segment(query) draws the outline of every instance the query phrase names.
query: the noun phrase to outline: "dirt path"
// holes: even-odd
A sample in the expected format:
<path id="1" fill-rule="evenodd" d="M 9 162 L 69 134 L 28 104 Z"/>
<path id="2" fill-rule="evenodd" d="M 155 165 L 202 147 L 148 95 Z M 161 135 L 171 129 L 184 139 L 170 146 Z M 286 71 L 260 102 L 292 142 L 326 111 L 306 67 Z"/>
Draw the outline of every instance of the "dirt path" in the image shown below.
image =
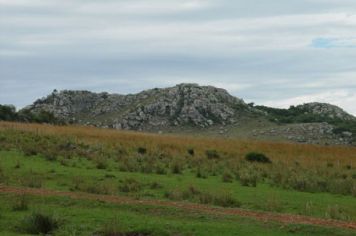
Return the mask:
<path id="1" fill-rule="evenodd" d="M 235 208 L 219 208 L 205 205 L 183 202 L 177 202 L 154 200 L 137 200 L 132 198 L 119 196 L 99 195 L 95 194 L 71 192 L 63 192 L 51 190 L 41 189 L 22 188 L 5 186 L 0 186 L 0 193 L 22 194 L 26 194 L 38 196 L 60 196 L 69 197 L 73 199 L 93 200 L 97 200 L 110 203 L 119 204 L 142 205 L 158 206 L 173 207 L 186 210 L 202 212 L 210 214 L 229 215 L 233 215 L 252 218 L 262 221 L 273 221 L 288 224 L 303 224 L 350 229 L 356 230 L 356 221 L 349 222 L 316 218 L 312 217 L 297 215 L 273 213 L 239 209 Z"/>

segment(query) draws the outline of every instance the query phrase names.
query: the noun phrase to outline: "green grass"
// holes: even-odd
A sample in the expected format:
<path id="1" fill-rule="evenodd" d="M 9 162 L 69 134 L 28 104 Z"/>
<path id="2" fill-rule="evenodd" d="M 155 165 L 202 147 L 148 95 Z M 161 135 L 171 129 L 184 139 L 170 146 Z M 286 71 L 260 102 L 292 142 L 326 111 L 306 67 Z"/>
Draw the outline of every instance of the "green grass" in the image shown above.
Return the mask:
<path id="1" fill-rule="evenodd" d="M 30 215 L 33 212 L 45 212 L 54 216 L 61 221 L 60 228 L 54 232 L 54 235 L 62 236 L 75 235 L 90 235 L 101 230 L 104 226 L 113 222 L 124 232 L 149 232 L 153 235 L 277 235 L 318 235 L 322 236 L 333 235 L 352 235 L 354 232 L 346 230 L 308 226 L 296 225 L 281 225 L 269 222 L 265 223 L 245 218 L 230 216 L 210 215 L 164 207 L 137 206 L 123 205 L 115 205 L 96 201 L 74 200 L 64 197 L 28 197 L 29 201 L 29 209 L 26 211 L 13 211 L 9 203 L 13 202 L 14 196 L 7 194 L 0 194 L 0 235 L 26 235 L 20 233 L 17 229 L 23 218 Z"/>
<path id="2" fill-rule="evenodd" d="M 289 213 L 313 216 L 324 218 L 335 218 L 343 220 L 356 220 L 356 206 L 354 197 L 327 193 L 309 193 L 283 189 L 260 183 L 255 187 L 245 187 L 235 180 L 231 183 L 224 183 L 219 176 L 210 176 L 206 179 L 196 178 L 195 173 L 188 171 L 178 175 L 171 174 L 165 175 L 124 172 L 120 172 L 118 164 L 112 160 L 108 160 L 108 169 L 97 169 L 95 163 L 84 158 L 76 158 L 53 161 L 49 161 L 40 156 L 34 156 L 26 157 L 19 152 L 15 151 L 0 151 L 0 165 L 6 178 L 6 183 L 10 185 L 21 186 L 41 182 L 39 187 L 50 189 L 65 191 L 85 191 L 97 193 L 127 195 L 138 198 L 166 199 L 165 194 L 169 191 L 183 191 L 192 186 L 201 191 L 212 193 L 220 192 L 229 194 L 235 199 L 240 202 L 242 208 L 267 211 Z M 136 191 L 128 192 L 120 191 L 120 187 L 124 184 L 127 179 L 134 179 L 142 186 Z M 149 187 L 154 183 L 158 183 L 160 187 L 156 188 Z M 329 214 L 332 209 L 337 209 L 337 214 Z M 79 188 L 75 188 L 77 184 Z M 98 187 L 93 189 L 94 186 Z"/>

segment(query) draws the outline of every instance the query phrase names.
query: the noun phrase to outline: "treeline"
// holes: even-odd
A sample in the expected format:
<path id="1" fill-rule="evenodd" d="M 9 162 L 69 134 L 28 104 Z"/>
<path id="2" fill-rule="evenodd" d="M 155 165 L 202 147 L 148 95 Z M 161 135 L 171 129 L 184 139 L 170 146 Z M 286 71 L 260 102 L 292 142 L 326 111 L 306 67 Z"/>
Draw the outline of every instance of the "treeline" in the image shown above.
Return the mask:
<path id="1" fill-rule="evenodd" d="M 17 112 L 15 106 L 9 105 L 0 105 L 0 121 L 10 121 L 21 122 L 38 123 L 59 124 L 63 124 L 64 122 L 56 118 L 52 113 L 44 111 L 42 111 L 38 113 L 32 113 L 28 110 L 22 110 Z"/>

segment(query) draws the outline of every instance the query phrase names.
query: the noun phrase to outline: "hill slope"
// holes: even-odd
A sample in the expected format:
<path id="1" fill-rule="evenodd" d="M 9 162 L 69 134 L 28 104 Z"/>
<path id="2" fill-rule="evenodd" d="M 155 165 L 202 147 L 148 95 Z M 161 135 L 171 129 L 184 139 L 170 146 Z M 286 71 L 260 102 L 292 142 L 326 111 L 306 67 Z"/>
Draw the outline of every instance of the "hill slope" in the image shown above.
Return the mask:
<path id="1" fill-rule="evenodd" d="M 52 114 L 57 118 L 69 123 L 75 123 L 85 125 L 92 125 L 97 127 L 155 132 L 162 132 L 185 133 L 207 135 L 222 135 L 228 137 L 235 137 L 285 140 L 321 144 L 349 144 L 353 142 L 353 135 L 356 131 L 356 118 L 336 106 L 323 103 L 310 103 L 297 106 L 293 106 L 288 109 L 279 109 L 262 106 L 254 106 L 246 103 L 241 99 L 230 95 L 226 90 L 209 86 L 200 86 L 196 84 L 180 84 L 169 88 L 147 90 L 136 94 L 125 95 L 102 93 L 95 93 L 87 91 L 57 91 L 25 108 L 22 112 L 34 114 L 45 112 Z"/>
<path id="2" fill-rule="evenodd" d="M 234 123 L 239 114 L 248 111 L 252 109 L 240 99 L 233 97 L 224 90 L 208 86 L 199 86 L 195 84 L 181 84 L 174 87 L 162 89 L 153 89 L 132 95 L 122 95 L 103 93 L 98 94 L 86 91 L 70 91 L 54 92 L 46 98 L 37 101 L 26 109 L 35 113 L 44 110 L 51 112 L 57 117 L 69 122 L 73 122 L 83 124 L 91 124 L 102 127 L 107 127 L 121 129 L 149 130 L 155 127 L 182 126 L 188 125 L 200 127 L 207 127 L 216 124 Z"/>

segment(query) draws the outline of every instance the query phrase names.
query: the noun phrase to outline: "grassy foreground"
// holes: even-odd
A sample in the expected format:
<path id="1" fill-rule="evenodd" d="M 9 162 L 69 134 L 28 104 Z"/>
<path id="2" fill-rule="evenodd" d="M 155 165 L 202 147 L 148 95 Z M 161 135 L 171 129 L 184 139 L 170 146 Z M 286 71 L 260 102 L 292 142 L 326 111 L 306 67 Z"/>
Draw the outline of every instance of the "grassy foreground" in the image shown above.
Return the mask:
<path id="1" fill-rule="evenodd" d="M 81 200 L 72 200 L 68 198 L 58 197 L 27 197 L 28 205 L 28 209 L 24 211 L 17 211 L 13 209 L 13 205 L 19 198 L 12 195 L 0 194 L 0 235 L 29 235 L 22 232 L 24 220 L 34 212 L 41 212 L 58 219 L 59 227 L 54 234 L 63 236 L 78 235 L 97 235 L 101 232 L 114 231 L 131 235 L 282 235 L 353 235 L 354 232 L 347 230 L 300 225 L 280 225 L 270 222 L 265 223 L 245 218 L 230 216 L 210 215 L 174 209 L 174 208 L 153 207 L 122 205 L 117 205 L 106 203 Z"/>
<path id="2" fill-rule="evenodd" d="M 319 146 L 234 140 L 191 138 L 134 133 L 79 127 L 61 127 L 41 125 L 29 125 L 13 123 L 0 123 L 0 184 L 23 187 L 51 189 L 55 190 L 123 196 L 139 199 L 191 202 L 219 207 L 251 209 L 261 211 L 287 213 L 353 222 L 356 220 L 356 149 L 349 147 L 323 147 Z M 192 212 L 166 207 L 150 206 L 120 205 L 82 200 L 73 200 L 63 197 L 14 196 L 7 194 L 0 194 L 0 235 L 20 235 L 25 231 L 19 226 L 24 225 L 23 219 L 39 211 L 58 219 L 58 227 L 53 231 L 55 235 L 113 235 L 105 233 L 105 229 L 114 226 L 118 228 L 108 230 L 122 232 L 114 235 L 140 235 L 183 235 L 352 235 L 352 231 L 339 229 L 292 225 L 282 225 L 270 222 L 266 223 L 234 216 L 222 216 Z M 260 152 L 266 154 L 272 163 L 248 162 L 244 156 L 250 152 Z"/>

